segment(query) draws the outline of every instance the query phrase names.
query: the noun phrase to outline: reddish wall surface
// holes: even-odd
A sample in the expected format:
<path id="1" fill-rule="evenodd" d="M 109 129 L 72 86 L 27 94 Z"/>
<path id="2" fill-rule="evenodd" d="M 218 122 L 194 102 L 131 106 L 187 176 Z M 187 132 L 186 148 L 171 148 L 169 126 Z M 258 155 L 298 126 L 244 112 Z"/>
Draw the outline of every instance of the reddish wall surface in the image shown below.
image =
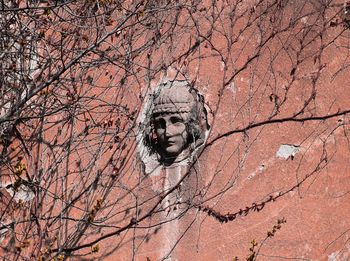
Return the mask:
<path id="1" fill-rule="evenodd" d="M 341 125 L 350 118 L 341 116 L 327 121 L 316 121 L 272 123 L 221 139 L 205 149 L 199 160 L 200 172 L 206 183 L 211 185 L 204 204 L 223 214 L 237 212 L 253 204 L 263 202 L 271 196 L 278 199 L 266 203 L 261 211 L 238 217 L 233 221 L 222 224 L 206 213 L 192 209 L 175 224 L 164 224 L 156 236 L 151 236 L 151 240 L 142 244 L 136 260 L 157 260 L 162 258 L 162 250 L 177 242 L 168 231 L 177 230 L 178 238 L 184 234 L 168 260 L 231 260 L 236 256 L 243 261 L 249 254 L 250 242 L 254 239 L 258 244 L 259 260 L 347 260 L 349 256 L 348 232 L 349 226 L 349 146 L 346 127 Z M 291 118 L 304 104 L 310 95 L 315 91 L 315 97 L 308 108 L 297 116 L 304 117 L 331 114 L 349 106 L 350 94 L 348 88 L 349 80 L 345 71 L 334 78 L 334 74 L 341 67 L 342 59 L 335 41 L 322 51 L 320 63 L 314 62 L 314 55 L 317 55 L 320 42 L 316 40 L 303 50 L 303 56 L 311 55 L 299 65 L 295 65 L 293 61 L 288 61 L 287 53 L 282 51 L 272 63 L 267 52 L 263 53 L 255 63 L 236 77 L 234 81 L 218 96 L 223 77 L 223 66 L 219 59 L 213 58 L 203 59 L 192 65 L 197 74 L 189 73 L 189 77 L 197 78 L 196 87 L 201 91 L 212 110 L 217 112 L 208 142 L 229 130 L 243 128 L 252 123 L 267 120 L 273 111 L 274 104 L 269 98 L 273 93 L 282 98 L 287 86 L 292 86 L 286 95 L 286 101 L 278 110 L 276 118 Z M 275 50 L 294 44 L 287 33 L 284 37 L 269 44 L 268 49 Z M 272 231 L 278 219 L 286 219 L 274 236 L 265 240 L 268 231 Z M 218 36 L 214 40 L 216 47 L 225 46 L 225 41 Z M 283 152 L 285 148 L 297 149 L 292 155 L 283 157 Z M 325 36 L 324 42 L 331 41 L 336 33 L 336 29 Z M 307 16 L 298 23 L 309 23 L 313 18 Z M 183 232 L 187 223 L 195 221 L 188 231 Z M 278 72 L 277 76 L 271 77 L 271 67 Z M 247 43 L 251 44 L 255 39 L 254 33 Z M 203 54 L 212 53 L 209 48 L 203 50 Z M 291 71 L 294 66 L 298 68 L 292 76 Z M 214 106 L 220 98 L 219 107 Z M 238 46 L 233 52 L 240 51 Z M 316 77 L 316 86 L 312 81 Z M 242 62 L 247 58 L 243 55 Z M 250 52 L 248 47 L 245 51 Z"/>
<path id="2" fill-rule="evenodd" d="M 118 118 L 120 129 L 125 130 L 111 149 L 101 154 L 90 174 L 103 169 L 96 191 L 112 190 L 103 200 L 103 207 L 96 214 L 94 226 L 89 226 L 77 246 L 100 239 L 90 246 L 76 252 L 83 256 L 67 257 L 73 260 L 216 260 L 244 260 L 251 255 L 252 240 L 258 244 L 253 250 L 259 254 L 257 260 L 350 260 L 349 230 L 350 226 L 350 166 L 349 115 L 343 112 L 350 109 L 348 54 L 350 31 L 344 25 L 328 26 L 342 10 L 342 3 L 336 2 L 320 16 L 319 1 L 311 1 L 300 9 L 300 2 L 289 2 L 282 12 L 263 13 L 256 18 L 253 14 L 262 10 L 254 7 L 254 1 L 237 5 L 236 14 L 238 18 L 232 26 L 230 16 L 232 10 L 226 6 L 225 1 L 218 1 L 218 10 L 214 8 L 221 18 L 212 22 L 196 12 L 193 24 L 188 13 L 181 15 L 177 22 L 184 27 L 175 31 L 172 40 L 152 50 L 151 59 L 157 66 L 162 63 L 167 67 L 150 80 L 145 74 L 146 54 L 140 55 L 136 61 L 142 69 L 127 80 L 123 88 L 112 88 L 107 91 L 92 89 L 90 93 L 136 113 L 131 125 L 126 113 Z M 158 207 L 153 209 L 154 205 L 172 185 L 176 184 L 186 171 L 161 167 L 154 175 L 145 173 L 141 166 L 140 150 L 143 146 L 138 143 L 139 128 L 147 101 L 140 99 L 139 94 L 148 97 L 159 83 L 168 79 L 187 79 L 204 97 L 209 110 L 208 116 L 211 127 L 208 139 L 188 177 L 181 184 L 181 190 L 186 192 L 177 206 L 173 201 L 178 189 L 168 195 Z M 96 86 L 107 86 L 123 77 L 124 71 L 110 67 L 96 70 Z M 97 108 L 89 121 L 103 122 L 112 117 L 114 126 L 117 120 L 102 107 L 98 99 L 88 105 Z M 86 218 L 83 200 L 70 213 L 69 229 L 76 229 L 79 219 Z M 73 154 L 70 162 L 87 165 L 91 162 L 90 153 L 81 155 Z M 73 174 L 66 179 L 74 190 L 85 186 Z M 94 140 L 87 139 L 80 151 L 94 151 Z M 146 45 L 151 35 L 143 35 L 135 44 L 139 46 Z M 97 192 L 93 197 L 85 196 L 92 206 L 100 199 Z M 188 51 L 198 37 L 202 41 L 192 53 Z M 126 148 L 116 157 L 114 151 L 122 143 Z M 84 131 L 85 124 L 77 125 L 76 131 Z M 203 1 L 203 7 L 210 9 L 210 1 Z M 88 134 L 95 138 L 101 135 L 97 132 Z M 170 180 L 167 188 L 160 180 Z M 256 23 L 260 18 L 263 31 Z M 114 232 L 123 227 L 128 228 L 118 233 Z M 99 251 L 91 251 L 98 243 Z M 283 220 L 277 230 L 278 220 Z M 188 52 L 181 58 L 173 58 Z M 53 213 L 61 211 L 58 206 Z M 190 30 L 184 25 L 192 25 Z M 196 197 L 186 197 L 187 193 Z M 152 209 L 151 214 L 142 219 Z M 49 154 L 46 161 L 52 160 Z M 113 162 L 113 168 L 107 164 Z M 139 221 L 131 225 L 134 219 Z"/>

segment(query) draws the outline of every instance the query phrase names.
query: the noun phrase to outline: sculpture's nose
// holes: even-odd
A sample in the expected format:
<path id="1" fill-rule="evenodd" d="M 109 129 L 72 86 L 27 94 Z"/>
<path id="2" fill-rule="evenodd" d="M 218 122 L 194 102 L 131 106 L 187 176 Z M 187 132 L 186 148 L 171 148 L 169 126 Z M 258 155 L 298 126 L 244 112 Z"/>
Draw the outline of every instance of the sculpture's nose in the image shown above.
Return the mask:
<path id="1" fill-rule="evenodd" d="M 175 125 L 170 123 L 166 125 L 165 132 L 165 136 L 168 137 L 174 136 L 176 132 L 176 126 L 173 126 Z"/>

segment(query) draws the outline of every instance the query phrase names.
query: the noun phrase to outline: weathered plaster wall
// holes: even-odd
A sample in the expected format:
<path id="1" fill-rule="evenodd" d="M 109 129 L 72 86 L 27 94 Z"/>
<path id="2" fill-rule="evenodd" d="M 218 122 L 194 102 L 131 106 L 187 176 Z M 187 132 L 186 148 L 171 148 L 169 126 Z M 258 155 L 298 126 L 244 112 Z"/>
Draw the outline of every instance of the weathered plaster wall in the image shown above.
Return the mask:
<path id="1" fill-rule="evenodd" d="M 271 73 L 269 57 L 265 52 L 250 68 L 243 72 L 222 92 L 218 95 L 223 75 L 223 67 L 219 60 L 213 57 L 194 62 L 188 76 L 196 79 L 196 85 L 204 95 L 209 105 L 216 114 L 208 146 L 198 160 L 206 184 L 210 184 L 204 204 L 224 214 L 234 212 L 294 188 L 282 197 L 267 203 L 261 211 L 238 217 L 234 221 L 222 224 L 205 213 L 192 209 L 183 217 L 173 223 L 165 224 L 161 230 L 162 236 L 153 238 L 142 246 L 137 259 L 142 260 L 158 260 L 164 248 L 168 248 L 170 244 L 178 243 L 169 260 L 231 260 L 236 256 L 243 261 L 249 254 L 250 242 L 254 239 L 260 244 L 259 260 L 346 260 L 348 255 L 349 203 L 349 154 L 348 139 L 341 124 L 349 120 L 348 117 L 339 117 L 328 121 L 292 122 L 275 123 L 235 134 L 211 144 L 211 139 L 230 130 L 243 128 L 253 122 L 265 121 L 274 111 L 274 104 L 270 97 L 271 93 L 280 96 L 291 82 L 293 64 L 289 62 L 284 54 L 277 58 L 272 66 L 281 73 L 275 77 L 275 87 L 271 89 L 265 87 L 272 83 L 272 79 L 263 75 Z M 292 87 L 282 108 L 278 108 L 278 118 L 290 117 L 301 108 L 313 90 L 312 77 L 317 72 L 322 73 L 317 81 L 316 98 L 312 101 L 313 105 L 300 115 L 306 116 L 327 114 L 349 106 L 348 76 L 344 74 L 333 77 L 342 59 L 336 44 L 332 43 L 322 54 L 322 65 L 315 65 L 312 59 L 306 60 L 296 70 Z M 283 217 L 288 221 L 277 232 L 275 236 L 264 241 L 268 231 Z M 270 49 L 278 50 L 283 44 L 277 40 L 269 45 Z M 214 42 L 218 47 L 226 44 L 218 35 Z M 319 44 L 315 42 L 304 55 L 313 53 Z M 186 224 L 194 222 L 187 232 L 180 224 Z M 300 23 L 307 23 L 314 18 L 306 16 Z M 177 233 L 179 241 L 175 240 L 173 231 L 180 229 Z M 210 48 L 202 51 L 207 54 L 211 53 Z M 319 72 L 317 66 L 327 66 Z M 239 44 L 232 52 L 239 52 Z M 290 44 L 286 34 L 285 44 Z M 216 102 L 220 99 L 219 107 L 215 107 Z M 333 38 L 331 31 L 326 37 Z M 299 187 L 295 185 L 305 179 Z M 249 54 L 249 48 L 244 50 Z"/>
<path id="2" fill-rule="evenodd" d="M 98 254 L 84 249 L 88 259 L 97 259 L 105 253 L 104 260 L 231 260 L 237 256 L 241 261 L 250 255 L 251 240 L 256 240 L 259 251 L 258 260 L 346 260 L 350 254 L 349 245 L 350 214 L 349 115 L 342 115 L 325 120 L 320 118 L 350 108 L 350 96 L 347 57 L 350 31 L 342 26 L 330 27 L 329 22 L 334 20 L 342 6 L 340 1 L 334 2 L 334 6 L 321 15 L 325 20 L 320 19 L 318 5 L 322 1 L 309 1 L 302 9 L 299 1 L 279 1 L 288 3 L 284 13 L 274 16 L 275 12 L 255 17 L 255 1 L 243 1 L 234 11 L 238 18 L 232 26 L 232 8 L 222 8 L 226 1 L 218 1 L 216 12 L 224 19 L 210 20 L 200 14 L 184 12 L 177 22 L 181 25 L 167 44 L 160 44 L 152 54 L 153 64 L 163 63 L 166 68 L 150 79 L 144 71 L 148 60 L 143 56 L 134 62 L 142 65 L 141 72 L 133 72 L 136 79 L 128 79 L 123 87 L 102 92 L 105 100 L 135 111 L 134 117 L 143 122 L 142 112 L 148 101 L 141 98 L 146 97 L 165 79 L 185 79 L 192 83 L 205 98 L 211 127 L 206 145 L 199 153 L 195 164 L 196 174 L 183 181 L 182 188 L 200 195 L 178 206 L 174 204 L 178 189 L 166 196 L 152 215 L 138 223 L 131 222 L 148 212 L 168 189 L 178 183 L 182 173 L 162 168 L 151 174 L 146 174 L 140 163 L 139 124 L 132 125 L 130 133 L 120 133 L 120 140 L 111 146 L 113 150 L 122 143 L 126 148 L 114 164 L 115 168 L 109 175 L 101 175 L 97 189 L 113 191 L 105 201 L 108 206 L 96 216 L 96 221 L 113 212 L 104 228 L 92 227 L 80 243 L 89 242 L 130 224 L 134 224 L 129 229 L 100 241 Z M 124 73 L 114 68 L 102 72 L 96 69 L 97 85 L 103 86 L 124 77 Z M 99 100 L 89 105 L 96 108 L 94 121 L 106 120 L 104 108 L 98 108 Z M 110 160 L 113 154 L 111 150 L 104 153 L 95 164 L 96 171 Z M 222 222 L 204 207 L 222 215 L 238 213 L 232 221 Z M 273 237 L 266 238 L 278 219 L 287 220 Z M 203 40 L 197 49 L 187 52 L 196 38 Z M 136 45 L 146 44 L 153 36 L 145 35 L 145 39 L 139 38 Z M 83 215 L 77 207 L 70 215 L 78 220 Z M 118 118 L 120 129 L 128 123 L 126 117 Z M 260 210 L 243 212 L 254 204 L 260 205 Z M 263 30 L 250 21 L 249 17 L 262 22 Z M 80 157 L 83 165 L 89 163 L 89 154 Z M 112 178 L 118 180 L 111 189 L 106 185 Z M 74 176 L 68 180 L 70 188 L 76 187 Z M 93 141 L 85 143 L 84 151 L 91 150 Z M 210 8 L 210 1 L 202 1 L 203 8 Z M 275 29 L 281 29 L 277 37 L 271 37 Z M 125 159 L 126 163 L 120 173 L 118 168 Z M 195 15 L 197 24 L 192 23 L 191 15 Z M 284 30 L 291 20 L 296 23 Z M 77 130 L 83 131 L 84 125 L 78 125 Z M 266 45 L 261 45 L 266 38 L 270 39 Z M 176 55 L 184 53 L 183 57 L 175 59 Z M 342 32 L 345 37 L 336 37 Z M 174 59 L 178 63 L 168 63 Z"/>

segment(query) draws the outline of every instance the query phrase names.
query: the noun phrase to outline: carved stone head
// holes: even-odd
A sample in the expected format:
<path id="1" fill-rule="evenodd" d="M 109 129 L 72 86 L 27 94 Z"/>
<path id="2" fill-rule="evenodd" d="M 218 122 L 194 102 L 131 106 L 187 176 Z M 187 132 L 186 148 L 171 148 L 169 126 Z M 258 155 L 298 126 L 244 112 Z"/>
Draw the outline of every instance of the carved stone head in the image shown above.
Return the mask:
<path id="1" fill-rule="evenodd" d="M 207 114 L 205 109 L 203 96 L 199 94 L 197 90 L 190 87 L 187 81 L 170 81 L 161 85 L 155 92 L 152 97 L 152 106 L 150 107 L 149 132 L 145 140 L 152 153 L 157 153 L 159 161 L 166 165 L 171 165 L 172 163 L 184 161 L 190 157 L 194 150 L 204 142 L 205 137 L 205 133 L 209 128 L 207 121 Z"/>

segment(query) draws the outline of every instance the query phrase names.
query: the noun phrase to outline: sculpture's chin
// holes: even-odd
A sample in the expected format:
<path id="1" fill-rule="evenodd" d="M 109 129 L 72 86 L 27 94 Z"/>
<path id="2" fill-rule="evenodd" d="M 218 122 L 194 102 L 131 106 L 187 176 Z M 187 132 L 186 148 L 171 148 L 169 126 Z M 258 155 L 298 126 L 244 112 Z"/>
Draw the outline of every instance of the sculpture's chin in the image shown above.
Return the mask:
<path id="1" fill-rule="evenodd" d="M 163 151 L 165 156 L 170 157 L 176 157 L 181 154 L 185 151 L 186 151 L 186 146 L 181 145 L 177 144 L 173 143 L 175 144 L 169 144 L 163 147 Z"/>
<path id="2" fill-rule="evenodd" d="M 165 147 L 164 154 L 170 157 L 171 155 L 171 157 L 175 157 L 179 155 L 180 154 L 182 150 L 178 148 L 175 146 L 171 146 L 166 148 Z"/>
<path id="3" fill-rule="evenodd" d="M 162 162 L 166 164 L 167 165 L 169 165 L 173 163 L 180 162 L 187 160 L 190 154 L 190 152 L 188 148 L 175 148 L 171 146 L 163 150 L 162 157 Z"/>

